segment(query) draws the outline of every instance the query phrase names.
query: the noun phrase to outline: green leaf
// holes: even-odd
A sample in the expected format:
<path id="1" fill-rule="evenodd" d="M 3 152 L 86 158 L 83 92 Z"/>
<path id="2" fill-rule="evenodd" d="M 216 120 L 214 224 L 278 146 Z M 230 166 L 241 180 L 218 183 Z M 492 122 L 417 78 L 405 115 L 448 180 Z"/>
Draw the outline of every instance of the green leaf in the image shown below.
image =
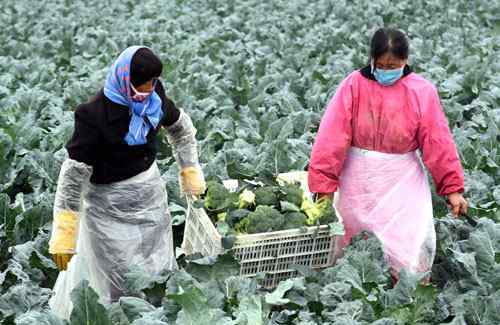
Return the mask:
<path id="1" fill-rule="evenodd" d="M 385 292 L 384 297 L 384 303 L 386 308 L 393 306 L 410 304 L 414 302 L 414 295 L 416 289 L 423 277 L 423 275 L 410 272 L 405 269 L 402 269 L 398 276 L 398 281 L 395 286 L 395 287 Z"/>
<path id="2" fill-rule="evenodd" d="M 15 323 L 18 325 L 62 325 L 66 324 L 64 321 L 55 315 L 49 312 L 30 311 L 30 312 L 24 314 L 16 318 Z"/>
<path id="3" fill-rule="evenodd" d="M 323 287 L 320 292 L 320 300 L 324 305 L 332 307 L 337 306 L 341 302 L 345 300 L 351 299 L 351 287 L 349 284 L 341 282 L 332 282 Z"/>
<path id="4" fill-rule="evenodd" d="M 284 212 L 299 212 L 301 211 L 299 207 L 298 208 L 295 204 L 285 201 L 280 201 L 281 211 Z"/>
<path id="5" fill-rule="evenodd" d="M 363 321 L 373 321 L 373 312 L 370 308 L 369 305 L 365 305 L 362 300 L 356 300 L 354 301 L 347 301 L 338 303 L 333 311 L 326 311 L 322 313 L 326 320 L 328 320 L 341 323 L 345 322 L 350 323 L 355 323 Z M 339 321 L 342 320 L 342 322 Z"/>
<path id="6" fill-rule="evenodd" d="M 152 315 L 146 314 L 148 315 L 144 315 L 140 318 L 134 321 L 131 325 L 168 325 L 170 324 L 166 322 L 159 319 L 153 313 Z"/>
<path id="7" fill-rule="evenodd" d="M 476 263 L 479 274 L 488 274 L 494 267 L 496 263 L 495 260 L 495 245 L 487 232 L 476 231 L 470 235 L 468 242 L 471 249 L 474 250 L 474 256 Z"/>
<path id="8" fill-rule="evenodd" d="M 121 307 L 119 302 L 118 302 L 111 304 L 108 309 L 108 313 L 111 323 L 117 325 L 130 325 L 130 323 L 127 316 Z"/>
<path id="9" fill-rule="evenodd" d="M 98 300 L 99 298 L 97 294 L 89 285 L 88 281 L 84 280 L 71 292 L 71 300 L 73 304 L 73 309 L 70 318 L 72 325 L 86 325 L 90 324 L 103 325 L 112 325 L 107 312 L 103 305 L 100 304 Z"/>
<path id="10" fill-rule="evenodd" d="M 120 297 L 119 302 L 120 307 L 124 312 L 130 322 L 132 322 L 141 317 L 141 314 L 151 312 L 155 310 L 154 306 L 153 306 L 146 301 L 142 299 L 134 297 Z"/>
<path id="11" fill-rule="evenodd" d="M 46 288 L 40 288 L 35 283 L 28 281 L 7 288 L 6 292 L 0 296 L 0 311 L 5 317 L 13 315 L 17 316 L 29 311 L 41 311 L 46 306 L 51 295 L 51 290 Z"/>
<path id="12" fill-rule="evenodd" d="M 243 296 L 239 303 L 239 307 L 235 313 L 236 317 L 236 324 L 241 325 L 264 325 L 264 321 L 267 317 L 263 310 L 262 303 L 262 298 L 257 295 L 249 295 L 247 296 Z"/>
<path id="13" fill-rule="evenodd" d="M 178 315 L 176 324 L 185 325 L 211 325 L 215 324 L 228 325 L 232 323 L 230 318 L 226 317 L 223 311 L 218 309 L 210 308 L 208 302 L 207 298 L 200 289 L 193 287 L 185 290 L 180 286 L 177 293 L 167 295 L 168 298 L 173 300 L 181 306 L 182 308 Z"/>
<path id="14" fill-rule="evenodd" d="M 265 301 L 267 304 L 274 305 L 282 305 L 286 304 L 290 302 L 290 300 L 286 298 L 284 298 L 284 296 L 288 291 L 294 287 L 294 282 L 291 280 L 287 280 L 279 283 L 277 288 L 271 293 L 266 294 L 265 297 Z"/>
<path id="15" fill-rule="evenodd" d="M 258 286 L 256 278 L 251 278 L 240 276 L 232 276 L 225 279 L 224 284 L 224 290 L 228 299 L 236 299 L 240 301 L 244 299 L 244 297 L 253 295 L 257 294 Z"/>
<path id="16" fill-rule="evenodd" d="M 141 296 L 144 295 L 148 302 L 155 306 L 159 306 L 163 298 L 165 297 L 166 283 L 171 275 L 171 272 L 165 272 L 161 274 L 151 275 L 142 267 L 134 264 L 124 276 L 125 280 L 124 284 L 128 294 Z"/>
<path id="17" fill-rule="evenodd" d="M 215 257 L 206 257 L 189 261 L 185 268 L 187 272 L 200 281 L 205 281 L 214 280 L 223 281 L 223 279 L 230 276 L 234 276 L 239 274 L 239 265 L 238 263 L 231 253 L 224 253 L 226 254 L 219 255 Z"/>
<path id="18" fill-rule="evenodd" d="M 468 274 L 472 276 L 476 276 L 477 274 L 477 266 L 475 258 L 475 253 L 463 253 L 459 251 L 452 251 L 454 257 L 458 263 L 460 263 L 464 270 L 468 272 Z"/>
<path id="19" fill-rule="evenodd" d="M 399 325 L 397 321 L 393 319 L 389 318 L 382 318 L 370 324 L 373 325 Z"/>

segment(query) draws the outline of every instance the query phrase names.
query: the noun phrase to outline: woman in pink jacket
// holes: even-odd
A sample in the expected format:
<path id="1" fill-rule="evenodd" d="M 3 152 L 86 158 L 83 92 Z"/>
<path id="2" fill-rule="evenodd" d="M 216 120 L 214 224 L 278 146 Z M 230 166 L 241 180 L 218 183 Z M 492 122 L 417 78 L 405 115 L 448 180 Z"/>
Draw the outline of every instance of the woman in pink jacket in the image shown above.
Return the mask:
<path id="1" fill-rule="evenodd" d="M 375 33 L 371 42 L 370 65 L 352 73 L 340 84 L 323 117 L 312 151 L 309 168 L 309 186 L 311 191 L 320 195 L 333 197 L 335 191 L 335 207 L 344 224 L 346 234 L 337 240 L 337 257 L 355 234 L 364 230 L 372 232 L 381 240 L 386 257 L 395 277 L 403 267 L 414 272 L 425 272 L 431 269 L 435 253 L 435 236 L 430 188 L 421 161 L 426 166 L 433 178 L 438 194 L 447 198 L 454 215 L 467 212 L 467 202 L 462 195 L 464 188 L 464 176 L 455 145 L 435 87 L 432 83 L 412 71 L 407 62 L 409 51 L 408 41 L 403 33 L 394 29 L 382 28 Z"/>

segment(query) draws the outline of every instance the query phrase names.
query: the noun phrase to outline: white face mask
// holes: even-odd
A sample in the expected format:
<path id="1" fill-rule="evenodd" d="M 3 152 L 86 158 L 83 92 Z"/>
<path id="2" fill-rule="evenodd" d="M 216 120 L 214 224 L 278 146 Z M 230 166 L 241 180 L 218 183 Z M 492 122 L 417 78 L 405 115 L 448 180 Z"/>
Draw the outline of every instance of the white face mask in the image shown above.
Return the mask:
<path id="1" fill-rule="evenodd" d="M 130 85 L 133 91 L 134 91 L 134 95 L 132 96 L 132 100 L 137 102 L 141 102 L 145 100 L 148 96 L 150 96 L 153 91 L 149 92 L 140 92 L 136 90 L 134 86 L 133 86 L 131 82 Z"/>

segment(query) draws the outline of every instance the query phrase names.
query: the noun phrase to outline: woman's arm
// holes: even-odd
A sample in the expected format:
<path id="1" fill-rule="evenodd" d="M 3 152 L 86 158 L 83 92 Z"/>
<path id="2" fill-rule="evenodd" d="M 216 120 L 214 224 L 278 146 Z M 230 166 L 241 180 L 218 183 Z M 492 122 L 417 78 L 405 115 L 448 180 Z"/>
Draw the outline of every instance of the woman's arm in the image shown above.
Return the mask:
<path id="1" fill-rule="evenodd" d="M 456 215 L 467 212 L 467 203 L 461 193 L 464 193 L 464 178 L 463 171 L 452 135 L 449 128 L 447 120 L 441 105 L 437 91 L 434 87 L 429 87 L 429 89 L 421 91 L 419 95 L 421 99 L 422 107 L 421 118 L 417 136 L 420 149 L 422 153 L 422 160 L 432 175 L 438 194 L 443 196 L 447 196 L 450 202 L 453 213 Z"/>
<path id="2" fill-rule="evenodd" d="M 351 77 L 349 77 L 341 83 L 334 96 L 331 100 L 323 117 L 312 149 L 308 172 L 308 179 L 309 187 L 311 192 L 329 196 L 337 190 L 340 175 L 348 149 L 351 145 L 352 133 L 351 118 L 352 120 L 352 98 Z"/>
<path id="3" fill-rule="evenodd" d="M 165 90 L 161 82 L 158 80 L 155 90 L 162 102 L 162 109 L 164 113 L 164 117 L 162 121 L 162 126 L 167 127 L 172 125 L 177 122 L 180 116 L 180 111 L 172 100 L 166 96 Z"/>
<path id="4" fill-rule="evenodd" d="M 202 170 L 198 158 L 198 153 L 196 137 L 196 130 L 191 119 L 183 110 L 179 110 L 172 101 L 166 96 L 162 83 L 158 82 L 156 90 L 162 100 L 163 110 L 165 114 L 162 124 L 165 128 L 166 132 L 166 140 L 172 147 L 173 154 L 180 170 L 179 177 L 179 184 L 183 193 L 196 196 L 202 194 L 205 190 L 205 182 Z"/>
<path id="5" fill-rule="evenodd" d="M 67 142 L 66 147 L 69 157 L 69 158 L 87 165 L 92 166 L 95 164 L 97 157 L 96 144 L 99 144 L 99 133 L 97 124 L 95 121 L 96 117 L 92 113 L 93 106 L 88 106 L 85 104 L 78 106 L 75 112 L 73 133 L 71 139 Z"/>
<path id="6" fill-rule="evenodd" d="M 65 270 L 72 256 L 76 251 L 76 245 L 80 220 L 82 194 L 87 186 L 93 170 L 92 166 L 95 161 L 95 146 L 98 135 L 96 125 L 92 123 L 92 119 L 85 106 L 79 106 L 75 113 L 75 127 L 72 137 L 66 146 L 69 156 L 63 163 L 59 174 L 53 210 L 53 220 L 52 231 L 49 246 L 49 251 L 60 270 Z"/>

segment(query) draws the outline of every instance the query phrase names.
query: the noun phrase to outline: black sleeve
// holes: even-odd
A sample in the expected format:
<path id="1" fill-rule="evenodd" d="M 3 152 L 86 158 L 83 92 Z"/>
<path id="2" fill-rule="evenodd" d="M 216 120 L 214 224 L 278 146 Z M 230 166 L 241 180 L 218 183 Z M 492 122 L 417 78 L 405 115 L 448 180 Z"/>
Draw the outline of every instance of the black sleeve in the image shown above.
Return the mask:
<path id="1" fill-rule="evenodd" d="M 166 127 L 173 125 L 179 118 L 180 112 L 175 105 L 173 101 L 166 96 L 164 88 L 161 82 L 158 80 L 155 90 L 159 96 L 162 101 L 162 108 L 164 115 L 161 124 Z"/>
<path id="2" fill-rule="evenodd" d="M 99 133 L 95 116 L 91 115 L 86 105 L 79 105 L 75 112 L 75 121 L 73 135 L 66 145 L 67 150 L 70 158 L 77 161 L 82 162 L 93 167 L 96 161 L 96 148 L 99 141 Z"/>

